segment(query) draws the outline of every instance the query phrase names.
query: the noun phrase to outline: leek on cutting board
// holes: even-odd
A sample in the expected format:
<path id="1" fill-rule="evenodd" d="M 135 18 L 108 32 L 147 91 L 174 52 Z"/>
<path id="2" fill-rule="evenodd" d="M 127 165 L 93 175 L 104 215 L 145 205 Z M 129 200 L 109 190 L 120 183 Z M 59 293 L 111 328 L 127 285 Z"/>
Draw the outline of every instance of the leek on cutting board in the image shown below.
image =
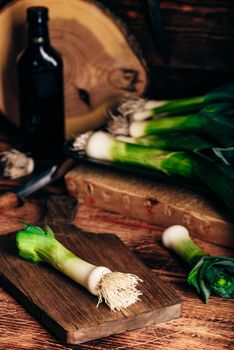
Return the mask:
<path id="1" fill-rule="evenodd" d="M 75 255 L 57 240 L 51 228 L 47 225 L 44 230 L 37 226 L 25 224 L 24 229 L 17 232 L 16 237 L 16 242 L 19 254 L 21 257 L 34 263 L 46 262 L 72 279 L 86 288 L 91 294 L 98 296 L 98 302 L 97 306 L 104 300 L 111 310 L 122 310 L 134 304 L 140 300 L 141 291 L 137 287 L 142 280 L 137 276 L 133 274 L 110 271 L 107 267 L 101 266 L 96 266 L 80 258 Z"/>
<path id="2" fill-rule="evenodd" d="M 162 241 L 164 246 L 175 251 L 185 262 L 189 266 L 191 270 L 188 275 L 187 280 L 189 284 L 196 288 L 197 291 L 201 296 L 205 303 L 207 302 L 212 292 L 224 298 L 231 298 L 234 292 L 234 259 L 226 257 L 210 256 L 200 249 L 192 240 L 187 229 L 185 227 L 178 225 L 174 225 L 165 230 L 162 236 Z"/>

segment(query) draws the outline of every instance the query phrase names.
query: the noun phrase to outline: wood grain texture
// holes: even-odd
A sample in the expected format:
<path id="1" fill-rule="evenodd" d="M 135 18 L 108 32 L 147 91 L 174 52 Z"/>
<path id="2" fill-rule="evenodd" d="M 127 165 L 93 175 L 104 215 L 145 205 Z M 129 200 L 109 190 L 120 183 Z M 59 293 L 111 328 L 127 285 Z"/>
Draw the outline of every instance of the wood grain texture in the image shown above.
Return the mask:
<path id="1" fill-rule="evenodd" d="M 180 300 L 172 290 L 140 262 L 121 241 L 118 237 L 110 234 L 96 235 L 80 231 L 68 225 L 57 224 L 53 228 L 58 239 L 78 256 L 98 266 L 107 266 L 113 271 L 136 273 L 143 281 L 140 286 L 142 292 L 141 301 L 129 308 L 120 312 L 111 312 L 109 308 L 103 304 L 96 308 L 97 298 L 75 283 L 64 277 L 48 266 L 36 265 L 19 258 L 16 250 L 14 233 L 0 237 L 0 280 L 3 287 L 9 292 L 27 309 L 57 336 L 67 343 L 76 344 L 118 333 L 147 326 L 179 317 L 181 308 Z M 54 203 L 53 213 L 58 204 Z"/>
<path id="2" fill-rule="evenodd" d="M 187 285 L 185 277 L 186 273 L 179 259 L 173 254 L 162 247 L 161 240 L 161 228 L 124 217 L 120 215 L 107 213 L 97 209 L 85 206 L 81 206 L 75 223 L 86 230 L 98 232 L 115 232 L 134 253 L 166 282 L 175 289 L 183 301 L 182 315 L 179 319 L 137 330 L 89 342 L 76 346 L 66 345 L 56 338 L 31 316 L 8 294 L 0 287 L 0 348 L 15 350 L 36 350 L 40 349 L 61 350 L 160 350 L 186 350 L 191 348 L 205 350 L 212 350 L 216 349 L 223 350 L 231 349 L 233 344 L 233 300 L 227 300 L 212 296 L 207 305 L 200 300 L 193 289 Z M 54 202 L 59 203 L 57 209 L 50 215 L 49 222 L 52 224 L 56 222 L 65 223 L 70 222 L 71 212 L 74 208 L 74 202 L 67 197 L 55 196 L 47 202 L 47 207 L 54 208 Z M 196 239 L 196 243 L 203 249 L 211 254 L 233 256 L 233 251 Z"/>
<path id="3" fill-rule="evenodd" d="M 108 10 L 97 2 L 90 0 L 61 0 L 57 2 L 50 0 L 26 0 L 22 1 L 12 0 L 0 10 L 0 23 L 2 35 L 9 40 L 0 43 L 0 111 L 15 123 L 19 124 L 18 108 L 16 62 L 19 54 L 27 45 L 26 22 L 26 9 L 31 6 L 47 6 L 49 10 L 49 27 L 52 46 L 56 48 L 62 57 L 64 65 L 65 117 L 72 117 L 83 115 L 93 110 L 109 98 L 133 93 L 139 95 L 143 93 L 147 84 L 147 69 L 138 46 L 132 35 L 127 33 L 126 27 Z"/>
<path id="4" fill-rule="evenodd" d="M 189 188 L 168 183 L 143 177 L 130 174 L 126 177 L 126 173 L 104 167 L 84 163 L 71 170 L 65 177 L 68 191 L 81 203 L 141 220 L 150 223 L 160 225 L 164 227 L 175 224 L 185 225 L 189 230 L 193 236 L 215 243 L 230 247 L 234 247 L 234 236 L 233 234 L 234 224 L 232 216 L 221 204 L 216 202 L 214 197 L 208 195 Z"/>
<path id="5" fill-rule="evenodd" d="M 34 201 L 25 201 L 24 205 L 10 209 L 9 208 L 0 212 L 0 235 L 1 235 L 18 230 L 22 228 L 23 228 L 23 222 L 27 222 L 33 224 L 37 224 L 41 219 L 44 213 L 44 209 L 42 206 L 42 204 Z"/>
<path id="6" fill-rule="evenodd" d="M 19 205 L 19 199 L 15 193 L 11 192 L 7 192 L 5 193 L 0 195 L 0 212 L 4 210 L 10 209 L 15 207 Z"/>

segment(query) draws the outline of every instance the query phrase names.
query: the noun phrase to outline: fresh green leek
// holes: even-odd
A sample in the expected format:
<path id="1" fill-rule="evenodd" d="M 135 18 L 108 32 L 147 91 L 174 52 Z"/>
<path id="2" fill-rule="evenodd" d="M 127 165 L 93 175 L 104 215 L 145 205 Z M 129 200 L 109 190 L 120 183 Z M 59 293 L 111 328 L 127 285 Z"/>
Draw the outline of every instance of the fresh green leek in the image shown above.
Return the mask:
<path id="1" fill-rule="evenodd" d="M 206 304 L 212 292 L 224 298 L 231 298 L 234 292 L 234 259 L 226 257 L 212 256 L 208 255 L 199 248 L 192 240 L 186 228 L 179 225 L 174 225 L 165 230 L 162 236 L 162 241 L 164 246 L 175 251 L 185 262 L 191 270 L 188 275 L 187 280 L 189 284 L 196 288 L 197 291 L 201 296 Z"/>
<path id="2" fill-rule="evenodd" d="M 210 162 L 204 160 L 182 151 L 169 151 L 133 144 L 116 139 L 108 133 L 100 131 L 84 134 L 76 138 L 73 144 L 73 151 L 84 151 L 87 156 L 101 160 L 105 160 L 130 165 L 134 165 L 162 172 L 171 175 L 181 176 L 188 179 L 198 179 L 220 197 L 233 212 L 234 210 L 234 178 Z"/>
<path id="3" fill-rule="evenodd" d="M 188 132 L 200 130 L 203 126 L 204 120 L 199 115 L 195 114 L 194 115 L 184 116 L 166 117 L 159 119 L 155 119 L 144 121 L 134 122 L 130 123 L 129 128 L 129 135 L 136 138 L 154 134 L 158 134 L 168 132 L 168 131 L 173 132 L 183 132 L 190 131 Z"/>
<path id="4" fill-rule="evenodd" d="M 178 175 L 189 178 L 193 177 L 193 168 L 192 159 L 184 152 L 178 152 L 168 151 L 132 144 L 118 140 L 113 137 L 108 133 L 100 131 L 84 134 L 77 137 L 73 144 L 73 149 L 78 151 L 85 150 L 86 155 L 97 159 L 113 161 L 115 162 L 139 166 L 163 172 L 167 174 Z M 87 136 L 85 141 L 86 134 Z"/>
<path id="5" fill-rule="evenodd" d="M 188 98 L 178 99 L 174 100 L 158 101 L 148 101 L 144 104 L 140 104 L 144 107 L 140 110 L 136 111 L 131 115 L 134 120 L 141 120 L 158 115 L 175 115 L 188 113 L 201 110 L 203 108 L 208 105 L 223 102 L 234 102 L 234 84 L 230 84 L 210 92 L 205 95 Z"/>
<path id="6" fill-rule="evenodd" d="M 202 109 L 198 108 L 191 108 L 191 111 L 188 107 L 186 111 L 184 110 L 175 109 L 174 114 L 173 112 L 167 113 L 154 114 L 155 108 L 154 110 L 153 106 L 155 102 L 157 107 L 159 103 L 159 101 L 147 101 L 141 108 L 137 110 L 137 104 L 135 111 L 130 115 L 132 120 L 138 121 L 142 121 L 148 119 L 157 119 L 162 117 L 175 115 L 186 114 L 190 112 L 197 113 L 213 113 L 221 115 L 226 116 L 232 117 L 234 114 L 234 101 L 232 102 L 224 102 L 212 104 L 204 105 Z M 126 115 L 126 113 L 122 115 Z M 169 100 L 168 103 L 170 102 Z"/>
<path id="7" fill-rule="evenodd" d="M 116 137 L 118 139 L 128 143 L 137 144 L 142 146 L 159 148 L 160 149 L 176 151 L 187 151 L 192 152 L 210 161 L 214 162 L 218 162 L 221 164 L 230 166 L 234 164 L 234 147 L 226 148 L 222 148 L 218 147 L 213 143 L 209 142 L 197 135 L 193 134 L 189 134 L 187 135 L 178 133 L 172 134 L 167 133 L 165 134 L 151 135 L 140 138 L 133 138 L 124 136 L 120 136 Z"/>
<path id="8" fill-rule="evenodd" d="M 56 239 L 52 229 L 47 225 L 44 230 L 39 227 L 25 224 L 24 230 L 17 231 L 16 242 L 20 256 L 25 259 L 35 263 L 45 262 L 51 265 L 87 289 L 91 294 L 98 296 L 98 305 L 104 300 L 109 307 L 114 311 L 124 309 L 137 302 L 141 293 L 137 288 L 138 284 L 141 280 L 136 275 L 117 272 L 112 272 L 106 267 L 93 265 L 76 256 Z"/>
<path id="9" fill-rule="evenodd" d="M 166 117 L 160 119 L 137 122 L 133 122 L 129 124 L 129 129 L 128 131 L 130 136 L 136 138 L 154 134 L 158 134 L 171 132 L 196 132 L 205 133 L 218 142 L 221 146 L 226 147 L 230 147 L 234 145 L 234 123 L 226 117 L 210 113 L 204 114 L 196 114 L 185 116 Z"/>
<path id="10" fill-rule="evenodd" d="M 122 140 L 126 142 L 140 145 L 149 147 L 153 147 L 162 149 L 177 150 L 184 150 L 191 151 L 210 148 L 214 147 L 214 144 L 205 140 L 199 136 L 194 134 L 170 133 L 164 134 L 157 134 L 136 138 L 121 136 L 117 137 L 118 140 Z"/>

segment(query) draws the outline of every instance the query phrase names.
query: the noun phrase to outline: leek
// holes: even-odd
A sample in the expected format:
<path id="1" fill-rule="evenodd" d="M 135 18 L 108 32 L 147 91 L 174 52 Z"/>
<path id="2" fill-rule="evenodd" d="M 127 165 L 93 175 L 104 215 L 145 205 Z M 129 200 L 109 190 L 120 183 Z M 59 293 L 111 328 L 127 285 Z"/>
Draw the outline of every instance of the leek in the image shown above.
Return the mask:
<path id="1" fill-rule="evenodd" d="M 193 151 L 195 150 L 206 149 L 214 147 L 214 144 L 205 140 L 198 135 L 188 134 L 187 135 L 178 133 L 174 133 L 170 134 L 166 133 L 167 134 L 159 134 L 146 136 L 144 137 L 136 138 L 121 136 L 116 137 L 118 140 L 122 140 L 127 142 L 149 147 L 162 148 L 160 149 L 182 150 Z"/>
<path id="2" fill-rule="evenodd" d="M 222 165 L 229 166 L 234 163 L 234 147 L 226 148 L 221 148 L 216 146 L 212 143 L 205 140 L 199 136 L 194 134 L 189 134 L 187 135 L 178 133 L 176 134 L 168 134 L 164 134 L 152 135 L 140 138 L 134 138 L 123 136 L 115 137 L 119 140 L 129 143 L 136 144 L 148 147 L 153 147 L 161 149 L 168 150 L 187 151 L 192 152 L 210 161 L 214 162 L 218 162 Z"/>
<path id="3" fill-rule="evenodd" d="M 73 151 L 84 151 L 86 155 L 96 159 L 113 161 L 115 162 L 139 166 L 161 171 L 167 174 L 178 175 L 188 178 L 193 177 L 193 168 L 192 159 L 184 152 L 176 152 L 157 149 L 150 147 L 146 147 L 128 143 L 118 140 L 113 137 L 108 133 L 100 131 L 92 133 L 88 133 L 78 136 L 73 143 Z"/>
<path id="4" fill-rule="evenodd" d="M 206 95 L 189 98 L 185 98 L 173 100 L 157 101 L 146 101 L 145 104 L 141 103 L 142 108 L 134 111 L 131 117 L 135 120 L 141 120 L 146 119 L 152 117 L 156 115 L 170 115 L 183 114 L 198 111 L 210 104 L 214 104 L 222 102 L 233 103 L 234 101 L 234 84 L 230 84 L 223 87 L 217 89 L 206 94 Z M 219 110 L 216 111 L 219 112 Z"/>
<path id="5" fill-rule="evenodd" d="M 187 282 L 194 287 L 201 296 L 206 304 L 212 292 L 224 298 L 231 298 L 234 292 L 234 259 L 225 257 L 213 256 L 209 256 L 198 247 L 192 240 L 187 229 L 185 227 L 178 225 L 174 225 L 165 230 L 162 236 L 162 241 L 164 246 L 175 251 L 185 262 L 191 269 L 187 278 Z"/>
<path id="6" fill-rule="evenodd" d="M 138 166 L 162 172 L 168 175 L 180 176 L 189 179 L 198 179 L 215 193 L 234 212 L 234 179 L 228 172 L 224 172 L 209 161 L 204 160 L 182 151 L 170 151 L 133 144 L 116 139 L 108 133 L 99 131 L 93 133 L 91 132 L 79 136 L 74 140 L 73 147 L 73 151 L 84 151 L 87 156 L 97 159 L 130 165 Z"/>
<path id="7" fill-rule="evenodd" d="M 23 230 L 18 231 L 16 237 L 16 243 L 21 257 L 34 263 L 44 262 L 48 263 L 87 289 L 91 294 L 98 296 L 98 302 L 97 306 L 104 300 L 111 310 L 121 310 L 130 306 L 140 300 L 139 297 L 142 293 L 137 289 L 138 283 L 142 280 L 135 275 L 118 272 L 112 272 L 106 267 L 93 265 L 83 260 L 75 255 L 59 242 L 56 238 L 51 228 L 47 225 L 44 230 L 37 226 L 29 225 L 26 224 Z"/>
<path id="8" fill-rule="evenodd" d="M 129 135 L 134 138 L 138 138 L 155 134 L 176 133 L 195 132 L 205 133 L 214 140 L 221 146 L 226 147 L 230 147 L 234 145 L 234 125 L 233 121 L 226 117 L 206 112 L 208 113 L 201 113 L 184 116 L 179 116 L 165 117 L 163 118 L 136 122 L 130 122 L 123 118 L 113 119 L 109 122 L 108 130 L 114 135 L 122 135 L 127 136 Z"/>
<path id="9" fill-rule="evenodd" d="M 193 112 L 197 112 L 201 111 L 206 112 L 216 113 L 228 116 L 233 116 L 234 100 L 233 94 L 229 93 L 226 102 L 214 101 L 210 103 L 200 104 L 194 104 L 195 99 L 172 100 L 164 101 L 157 101 L 153 100 L 147 101 L 146 99 L 137 97 L 125 98 L 118 103 L 115 108 L 109 111 L 109 115 L 113 117 L 118 117 L 120 116 L 130 118 L 133 120 L 139 121 L 151 118 L 158 118 L 164 116 L 170 115 L 187 114 Z M 181 105 L 182 101 L 186 101 L 183 107 L 183 109 Z M 220 101 L 225 101 L 224 98 Z M 191 103 L 191 106 L 188 104 Z"/>

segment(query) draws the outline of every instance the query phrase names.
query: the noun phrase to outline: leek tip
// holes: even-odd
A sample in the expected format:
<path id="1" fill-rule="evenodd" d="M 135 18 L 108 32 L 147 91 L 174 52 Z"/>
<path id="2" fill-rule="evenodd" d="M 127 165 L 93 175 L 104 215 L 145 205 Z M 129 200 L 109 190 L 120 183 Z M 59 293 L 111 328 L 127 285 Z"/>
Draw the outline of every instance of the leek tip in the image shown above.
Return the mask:
<path id="1" fill-rule="evenodd" d="M 101 131 L 97 131 L 92 135 L 88 141 L 86 148 L 86 152 L 88 156 L 95 158 L 108 160 L 112 160 L 110 154 L 110 148 L 112 147 L 113 141 L 113 137 L 109 134 L 105 132 Z"/>
<path id="2" fill-rule="evenodd" d="M 147 122 L 141 121 L 134 121 L 136 122 L 132 122 L 129 127 L 129 133 L 131 137 L 136 138 L 144 136 L 145 123 Z"/>
<path id="3" fill-rule="evenodd" d="M 190 236 L 188 231 L 184 226 L 180 225 L 174 225 L 172 226 L 171 226 L 164 231 L 162 237 L 162 241 L 164 246 L 169 249 L 174 249 L 176 243 L 181 239 L 188 239 Z"/>
<path id="4" fill-rule="evenodd" d="M 160 107 L 166 104 L 167 103 L 169 102 L 167 101 L 161 101 L 153 100 L 149 100 L 145 103 L 144 108 L 145 110 L 149 110 Z"/>
<path id="5" fill-rule="evenodd" d="M 141 121 L 146 119 L 152 117 L 153 114 L 152 114 L 151 110 L 147 110 L 145 111 L 136 112 L 132 115 L 132 119 L 136 121 Z"/>

